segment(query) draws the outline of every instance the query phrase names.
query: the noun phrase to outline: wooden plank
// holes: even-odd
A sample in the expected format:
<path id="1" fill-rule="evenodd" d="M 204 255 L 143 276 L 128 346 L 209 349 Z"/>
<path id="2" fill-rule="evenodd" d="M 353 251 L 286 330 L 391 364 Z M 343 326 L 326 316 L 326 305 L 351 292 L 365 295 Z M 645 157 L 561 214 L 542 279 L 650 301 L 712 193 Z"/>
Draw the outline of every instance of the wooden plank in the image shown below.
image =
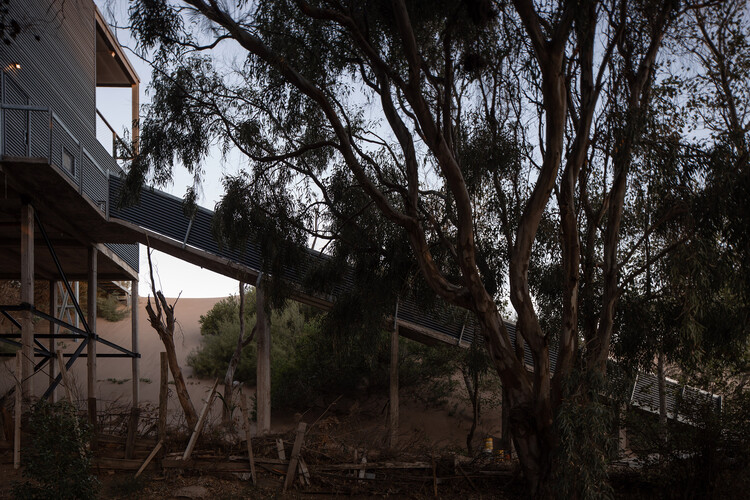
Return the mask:
<path id="1" fill-rule="evenodd" d="M 321 465 L 313 467 L 316 470 L 359 470 L 364 468 L 369 469 L 431 469 L 432 467 L 431 463 L 427 462 L 414 462 L 410 463 L 400 462 L 383 462 L 381 463 L 375 462 L 363 464 L 361 463 L 347 463 L 341 464 Z"/>
<path id="2" fill-rule="evenodd" d="M 309 486 L 311 484 L 310 475 L 308 468 L 305 462 L 301 456 L 299 458 L 299 469 L 300 479 L 303 485 Z"/>
<path id="3" fill-rule="evenodd" d="M 190 439 L 190 440 L 182 458 L 184 460 L 188 460 L 192 453 L 203 426 L 210 407 L 212 402 L 219 382 L 219 378 L 217 378 L 213 386 L 208 399 L 205 403 Z"/>
<path id="4" fill-rule="evenodd" d="M 134 477 L 137 478 L 145 469 L 153 459 L 161 448 L 163 444 L 163 440 L 160 440 L 140 467 L 136 473 Z"/>
<path id="5" fill-rule="evenodd" d="M 63 356 L 62 351 L 58 350 L 56 352 L 63 385 L 65 389 L 66 396 L 68 400 L 71 404 L 75 404 L 73 399 L 71 382 Z"/>
<path id="6" fill-rule="evenodd" d="M 143 464 L 143 459 L 129 459 L 105 457 L 100 457 L 92 459 L 92 465 L 100 469 L 106 469 L 128 471 L 137 471 Z M 146 469 L 150 469 L 156 467 L 156 462 L 153 461 L 147 465 Z"/>
<path id="7" fill-rule="evenodd" d="M 22 382 L 23 360 L 23 354 L 21 349 L 16 352 L 16 379 L 14 415 L 14 469 L 20 469 L 21 427 L 22 410 L 23 398 Z"/>
<path id="8" fill-rule="evenodd" d="M 254 485 L 257 484 L 254 456 L 252 446 L 252 438 L 250 432 L 249 416 L 247 408 L 246 395 L 240 390 L 239 398 L 240 400 L 241 413 L 243 422 L 243 429 L 245 433 L 247 443 L 248 459 L 250 467 L 252 481 Z"/>
<path id="9" fill-rule="evenodd" d="M 285 461 L 286 460 L 286 456 L 285 451 L 283 440 L 281 438 L 277 438 L 276 441 L 277 455 L 278 453 L 279 460 Z"/>
<path id="10" fill-rule="evenodd" d="M 160 352 L 160 388 L 159 403 L 158 426 L 158 435 L 160 439 L 166 439 L 166 428 L 168 404 L 168 361 L 166 352 Z"/>
<path id="11" fill-rule="evenodd" d="M 306 422 L 301 422 L 298 424 L 296 436 L 291 455 L 288 469 L 283 488 L 284 493 L 292 483 L 296 472 L 299 455 L 304 440 L 304 436 L 306 429 Z"/>

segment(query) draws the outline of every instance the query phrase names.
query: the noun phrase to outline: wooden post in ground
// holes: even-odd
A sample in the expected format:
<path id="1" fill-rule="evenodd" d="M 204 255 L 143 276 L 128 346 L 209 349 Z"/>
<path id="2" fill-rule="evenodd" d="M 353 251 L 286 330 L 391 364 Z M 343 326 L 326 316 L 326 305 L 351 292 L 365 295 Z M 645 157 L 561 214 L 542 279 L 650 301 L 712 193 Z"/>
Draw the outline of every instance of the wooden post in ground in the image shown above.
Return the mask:
<path id="1" fill-rule="evenodd" d="M 88 414 L 89 422 L 92 427 L 92 434 L 95 438 L 97 431 L 97 409 L 96 396 L 97 374 L 97 343 L 94 338 L 90 338 L 87 347 L 87 388 Z M 98 251 L 95 247 L 91 246 L 88 251 L 88 283 L 87 306 L 87 322 L 92 334 L 96 334 L 97 330 L 96 326 L 97 318 L 97 300 L 98 278 L 97 268 L 98 264 Z"/>
<path id="2" fill-rule="evenodd" d="M 251 472 L 251 476 L 253 484 L 257 484 L 255 467 L 255 463 L 252 446 L 252 439 L 250 431 L 249 417 L 247 407 L 246 396 L 240 389 L 239 398 L 244 431 L 246 436 L 248 456 Z"/>
<path id="3" fill-rule="evenodd" d="M 158 426 L 158 435 L 160 439 L 165 440 L 166 438 L 167 415 L 168 405 L 168 361 L 166 352 L 160 352 L 160 388 L 159 403 Z"/>
<path id="4" fill-rule="evenodd" d="M 68 374 L 62 351 L 58 350 L 57 349 L 56 354 L 61 375 L 61 379 L 65 389 L 67 399 L 73 406 L 75 403 L 73 399 L 71 383 Z"/>
<path id="5" fill-rule="evenodd" d="M 270 333 L 270 321 L 266 309 L 266 300 L 261 286 L 256 286 L 256 319 L 257 353 L 256 411 L 258 435 L 264 435 L 270 432 L 271 426 L 271 384 L 270 361 L 271 342 Z"/>
<path id="6" fill-rule="evenodd" d="M 49 384 L 51 385 L 54 381 L 56 377 L 56 369 L 55 371 L 56 358 L 54 355 L 56 349 L 54 336 L 55 330 L 55 323 L 49 320 L 49 327 L 48 331 L 50 336 L 48 340 L 48 350 L 53 355 L 49 358 L 48 371 Z M 48 314 L 55 319 L 56 316 L 55 307 L 57 300 L 57 288 L 55 280 L 49 280 L 49 309 Z M 56 395 L 57 389 L 50 392 L 50 402 L 54 403 L 57 399 Z"/>
<path id="7" fill-rule="evenodd" d="M 156 455 L 161 448 L 163 444 L 163 439 L 160 439 L 155 447 L 138 470 L 134 476 L 136 478 L 143 472 Z"/>
<path id="8" fill-rule="evenodd" d="M 34 236 L 35 228 L 34 209 L 29 203 L 22 203 L 21 212 L 21 302 L 34 306 Z M 21 324 L 22 344 L 21 352 L 23 357 L 22 362 L 22 369 L 18 375 L 21 381 L 22 397 L 26 403 L 33 394 L 33 381 L 32 377 L 34 366 L 33 359 L 34 330 L 33 319 L 31 311 L 21 311 L 19 315 Z"/>
<path id="9" fill-rule="evenodd" d="M 130 459 L 134 457 L 135 449 L 135 442 L 139 420 L 140 409 L 139 406 L 139 358 L 133 357 L 131 361 L 132 365 L 132 403 L 129 421 L 126 445 L 126 458 Z M 131 351 L 136 354 L 139 352 L 138 341 L 138 280 L 131 280 Z"/>
<path id="10" fill-rule="evenodd" d="M 206 419 L 209 410 L 212 404 L 215 393 L 219 382 L 219 378 L 217 378 L 213 386 L 208 399 L 205 404 L 202 410 L 198 420 L 182 458 L 184 460 L 189 460 Z"/>
<path id="11" fill-rule="evenodd" d="M 138 355 L 139 352 L 139 330 L 138 323 L 139 311 L 138 280 L 131 280 L 131 350 Z M 134 357 L 131 362 L 132 366 L 132 377 L 133 407 L 139 407 L 140 397 L 140 372 L 139 368 L 140 358 Z"/>
<path id="12" fill-rule="evenodd" d="M 20 466 L 21 427 L 21 421 L 23 410 L 23 400 L 22 379 L 21 379 L 23 368 L 23 355 L 21 351 L 16 351 L 16 386 L 15 391 L 14 424 L 14 468 L 19 470 Z"/>
<path id="13" fill-rule="evenodd" d="M 283 486 L 283 492 L 285 492 L 292 483 L 294 479 L 297 470 L 299 454 L 304 440 L 304 436 L 306 429 L 306 423 L 300 422 L 298 425 L 297 432 L 291 455 L 286 477 Z"/>
<path id="14" fill-rule="evenodd" d="M 399 421 L 399 376 L 398 371 L 399 357 L 398 353 L 399 349 L 399 337 L 398 326 L 394 325 L 391 335 L 390 366 L 389 400 L 388 429 L 388 446 L 395 449 L 398 441 Z"/>

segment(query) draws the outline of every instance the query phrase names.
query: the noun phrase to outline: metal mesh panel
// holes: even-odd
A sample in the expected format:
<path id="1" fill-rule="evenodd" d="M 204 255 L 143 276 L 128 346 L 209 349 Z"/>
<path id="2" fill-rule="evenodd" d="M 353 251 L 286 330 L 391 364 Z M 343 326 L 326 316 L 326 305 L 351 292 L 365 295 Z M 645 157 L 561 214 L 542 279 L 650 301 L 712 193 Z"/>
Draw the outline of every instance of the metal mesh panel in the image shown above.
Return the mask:
<path id="1" fill-rule="evenodd" d="M 48 112 L 35 111 L 30 113 L 30 147 L 29 156 L 37 158 L 47 158 L 49 154 L 50 129 L 49 114 Z"/>
<path id="2" fill-rule="evenodd" d="M 4 126 L 4 154 L 7 156 L 26 156 L 26 142 L 27 112 L 18 110 L 7 109 L 3 110 Z"/>

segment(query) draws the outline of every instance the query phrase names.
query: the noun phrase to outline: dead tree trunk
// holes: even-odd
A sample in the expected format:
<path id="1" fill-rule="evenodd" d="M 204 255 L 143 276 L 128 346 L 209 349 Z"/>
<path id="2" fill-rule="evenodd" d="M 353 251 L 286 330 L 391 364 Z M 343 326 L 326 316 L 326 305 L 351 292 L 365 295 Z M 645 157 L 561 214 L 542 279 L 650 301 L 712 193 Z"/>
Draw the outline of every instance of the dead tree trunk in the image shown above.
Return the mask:
<path id="1" fill-rule="evenodd" d="M 229 364 L 224 380 L 224 392 L 223 396 L 224 400 L 223 421 L 224 424 L 229 424 L 231 419 L 231 406 L 234 392 L 233 388 L 234 376 L 241 357 L 242 350 L 253 340 L 256 330 L 255 326 L 246 340 L 244 337 L 245 329 L 244 308 L 245 294 L 244 287 L 244 283 L 240 280 L 239 289 L 239 334 L 236 347 Z M 261 274 L 259 274 L 256 284 L 256 289 L 260 284 Z"/>
<path id="2" fill-rule="evenodd" d="M 149 296 L 146 308 L 151 326 L 155 329 L 165 347 L 169 366 L 172 374 L 179 402 L 183 409 L 189 429 L 193 429 L 197 423 L 198 417 L 189 395 L 177 358 L 174 340 L 174 331 L 176 320 L 174 314 L 174 307 L 176 303 L 169 305 L 161 291 L 156 291 L 151 258 L 151 249 L 147 246 L 147 251 L 152 292 L 154 296 L 156 309 L 153 308 Z"/>

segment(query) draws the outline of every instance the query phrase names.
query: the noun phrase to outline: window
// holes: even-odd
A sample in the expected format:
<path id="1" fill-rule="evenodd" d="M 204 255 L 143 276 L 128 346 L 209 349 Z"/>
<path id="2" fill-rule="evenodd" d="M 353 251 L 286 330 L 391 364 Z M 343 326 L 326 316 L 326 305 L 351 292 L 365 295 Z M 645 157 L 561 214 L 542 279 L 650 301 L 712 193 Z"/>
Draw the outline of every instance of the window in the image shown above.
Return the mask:
<path id="1" fill-rule="evenodd" d="M 76 171 L 76 159 L 74 155 L 65 148 L 63 146 L 62 155 L 62 168 L 69 173 L 75 177 Z"/>

